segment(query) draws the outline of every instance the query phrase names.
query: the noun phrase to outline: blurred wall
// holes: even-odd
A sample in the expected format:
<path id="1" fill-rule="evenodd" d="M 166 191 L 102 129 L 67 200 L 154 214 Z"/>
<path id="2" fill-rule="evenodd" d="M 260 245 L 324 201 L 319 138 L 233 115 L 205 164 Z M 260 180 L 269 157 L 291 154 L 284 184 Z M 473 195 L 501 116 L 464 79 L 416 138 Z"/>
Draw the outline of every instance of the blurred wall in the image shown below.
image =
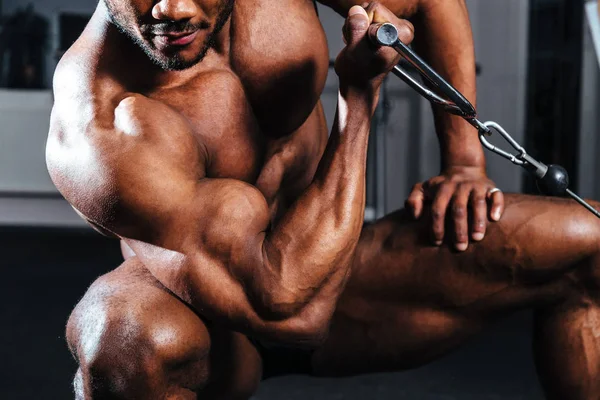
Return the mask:
<path id="1" fill-rule="evenodd" d="M 92 13 L 97 4 L 97 0 L 3 0 L 3 11 L 8 14 L 20 7 L 23 7 L 29 4 L 33 4 L 36 10 L 50 18 L 59 11 L 65 11 L 77 13 Z"/>
<path id="2" fill-rule="evenodd" d="M 526 85 L 527 79 L 527 53 L 529 22 L 529 2 L 522 0 L 489 1 L 483 0 L 467 0 L 472 23 L 475 45 L 476 59 L 481 67 L 481 72 L 477 79 L 477 107 L 481 121 L 494 120 L 505 128 L 510 135 L 522 144 L 525 140 Z M 489 176 L 494 180 L 498 187 L 507 192 L 521 192 L 523 169 L 513 165 L 507 160 L 486 151 Z M 492 136 L 491 141 L 507 149 L 507 143 Z"/>
<path id="3" fill-rule="evenodd" d="M 50 25 L 50 35 L 48 45 L 48 52 L 46 62 L 48 69 L 46 76 L 47 87 L 50 87 L 52 80 L 52 74 L 58 60 L 56 54 L 58 39 L 58 13 L 65 12 L 86 15 L 91 15 L 99 1 L 95 0 L 4 0 L 3 11 L 5 16 L 12 14 L 18 9 L 26 6 L 32 3 L 36 12 L 44 16 L 48 21 Z"/>
<path id="4" fill-rule="evenodd" d="M 586 15 L 584 28 L 582 75 L 581 112 L 580 141 L 579 145 L 578 186 L 579 195 L 593 199 L 600 200 L 600 183 L 597 178 L 600 171 L 600 159 L 598 155 L 600 151 L 600 34 L 600 19 L 598 4 L 594 1 L 586 3 Z"/>
<path id="5" fill-rule="evenodd" d="M 52 102 L 52 91 L 17 91 L 0 89 L 0 225 L 6 226 L 67 227 L 81 228 L 86 226 L 54 188 L 46 171 L 44 151 Z M 46 81 L 50 88 L 54 68 L 58 60 L 56 54 L 58 39 L 58 16 L 60 12 L 67 12 L 88 15 L 92 14 L 97 4 L 97 0 L 3 0 L 3 14 L 7 16 L 32 3 L 35 11 L 48 19 L 50 26 L 46 64 L 47 68 Z"/>

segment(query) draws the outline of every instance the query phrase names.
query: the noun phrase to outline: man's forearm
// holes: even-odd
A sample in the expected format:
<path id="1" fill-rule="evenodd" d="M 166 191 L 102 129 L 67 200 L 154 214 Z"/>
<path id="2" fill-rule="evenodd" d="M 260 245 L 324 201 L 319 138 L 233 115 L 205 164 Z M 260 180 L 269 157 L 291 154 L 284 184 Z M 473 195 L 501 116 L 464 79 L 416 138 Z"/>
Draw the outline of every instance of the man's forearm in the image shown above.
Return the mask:
<path id="1" fill-rule="evenodd" d="M 413 44 L 417 52 L 437 71 L 463 94 L 475 105 L 476 99 L 475 65 L 474 48 L 468 12 L 464 0 L 379 0 L 379 2 L 400 17 L 409 18 L 415 27 L 415 38 Z M 441 149 L 442 167 L 459 166 L 485 166 L 484 154 L 473 127 L 459 117 L 453 116 L 434 106 L 433 110 Z M 364 4 L 364 0 L 320 0 L 320 2 L 331 7 L 343 16 L 352 5 Z"/>
<path id="2" fill-rule="evenodd" d="M 269 274 L 260 280 L 273 287 L 258 287 L 258 291 L 272 293 L 274 297 L 269 299 L 270 306 L 278 313 L 288 315 L 296 312 L 328 285 L 330 301 L 335 301 L 342 289 L 362 227 L 364 217 L 366 160 L 368 137 L 375 99 L 366 92 L 342 86 L 340 90 L 336 120 L 323 156 L 313 182 L 285 215 L 280 222 L 266 238 L 264 244 L 265 263 L 267 267 L 262 273 Z"/>
<path id="3" fill-rule="evenodd" d="M 476 87 L 474 47 L 471 28 L 467 9 L 464 0 L 421 0 L 419 9 L 413 21 L 415 25 L 415 39 L 413 43 L 416 51 L 439 73 L 463 94 L 474 106 L 476 102 Z M 460 117 L 450 115 L 434 105 L 433 110 L 441 149 L 442 169 L 454 166 L 485 166 L 485 160 L 482 148 L 479 142 L 475 129 Z"/>

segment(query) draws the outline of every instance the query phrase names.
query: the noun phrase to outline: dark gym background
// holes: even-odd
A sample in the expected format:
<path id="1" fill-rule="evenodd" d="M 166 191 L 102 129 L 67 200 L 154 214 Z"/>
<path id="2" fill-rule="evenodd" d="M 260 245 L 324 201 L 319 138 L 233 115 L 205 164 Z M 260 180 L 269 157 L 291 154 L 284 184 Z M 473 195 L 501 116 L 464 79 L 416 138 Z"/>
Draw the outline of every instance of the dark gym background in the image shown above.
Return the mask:
<path id="1" fill-rule="evenodd" d="M 79 223 L 49 186 L 9 182 L 13 172 L 35 179 L 35 171 L 19 170 L 20 161 L 43 168 L 43 131 L 33 151 L 7 147 L 19 142 L 7 127 L 8 117 L 27 119 L 29 114 L 15 117 L 10 101 L 0 102 L 0 269 L 0 399 L 72 399 L 71 380 L 77 366 L 65 346 L 64 326 L 71 309 L 95 278 L 120 264 L 121 258 L 117 242 L 102 237 Z M 515 62 L 524 73 L 523 92 L 516 92 L 520 112 L 491 105 L 493 100 L 480 95 L 481 110 L 502 124 L 516 124 L 511 130 L 543 161 L 561 163 L 569 169 L 576 189 L 588 196 L 600 197 L 600 192 L 593 182 L 599 171 L 594 154 L 598 104 L 598 61 L 582 1 L 554 0 L 470 0 L 472 16 L 496 14 L 503 7 L 514 6 L 515 10 L 526 10 L 519 36 L 497 39 L 511 42 L 506 46 L 519 54 Z M 292 376 L 271 380 L 263 384 L 255 399 L 395 399 L 460 400 L 541 399 L 530 349 L 531 315 L 524 311 L 493 327 L 460 350 L 428 366 L 412 371 L 333 380 Z M 369 216 L 374 217 L 399 205 L 415 179 L 425 177 L 436 170 L 436 152 L 432 132 L 428 136 L 392 134 L 390 126 L 396 124 L 420 132 L 430 129 L 427 105 L 396 83 L 389 83 L 376 125 L 369 169 Z M 35 80 L 22 81 L 16 89 L 8 71 L 7 50 L 11 45 L 6 30 L 0 36 L 0 86 L 0 97 L 46 96 L 55 62 L 93 10 L 94 0 L 33 0 L 33 12 L 43 18 L 35 26 L 37 34 L 46 35 Z M 473 21 L 481 73 L 478 80 L 480 89 L 505 76 L 494 75 L 494 66 L 486 54 L 493 53 L 477 33 L 494 26 L 494 21 Z M 496 182 L 515 191 L 534 191 L 533 185 L 507 162 L 491 160 L 491 173 Z M 19 0 L 0 0 L 0 28 L 6 28 L 15 12 L 25 12 L 28 2 Z M 341 21 L 322 9 L 327 32 L 331 39 L 339 30 Z M 497 93 L 488 96 L 506 105 L 511 94 Z M 421 149 L 418 155 L 403 153 L 403 145 Z M 335 81 L 326 90 L 325 97 L 335 92 Z M 507 119 L 521 112 L 518 123 Z M 409 158 L 410 165 L 397 163 L 404 158 Z M 331 43 L 333 56 L 339 43 Z M 2 115 L 2 106 L 9 110 Z"/>

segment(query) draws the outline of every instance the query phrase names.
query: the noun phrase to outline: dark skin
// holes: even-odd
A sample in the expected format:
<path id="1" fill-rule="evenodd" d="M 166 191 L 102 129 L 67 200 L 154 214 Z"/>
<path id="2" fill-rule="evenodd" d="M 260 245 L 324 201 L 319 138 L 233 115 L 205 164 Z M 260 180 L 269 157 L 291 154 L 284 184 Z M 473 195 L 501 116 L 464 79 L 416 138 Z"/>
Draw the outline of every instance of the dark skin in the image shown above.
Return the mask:
<path id="1" fill-rule="evenodd" d="M 48 168 L 56 185 L 76 209 L 98 230 L 124 240 L 133 253 L 124 264 L 95 282 L 77 306 L 67 324 L 68 343 L 80 366 L 74 382 L 78 398 L 211 399 L 246 399 L 255 391 L 262 374 L 261 355 L 247 337 L 312 349 L 312 373 L 328 376 L 403 369 L 420 365 L 446 353 L 493 321 L 517 308 L 536 308 L 536 347 L 540 376 L 550 398 L 588 399 L 598 397 L 599 339 L 598 289 L 600 284 L 599 224 L 586 210 L 569 201 L 510 195 L 501 221 L 488 226 L 486 239 L 456 253 L 453 238 L 445 234 L 442 246 L 432 246 L 430 216 L 441 217 L 435 207 L 420 206 L 422 218 L 415 219 L 410 210 L 401 210 L 363 228 L 366 150 L 369 128 L 382 78 L 399 59 L 391 49 L 372 50 L 364 36 L 369 23 L 390 21 L 397 25 L 405 42 L 412 41 L 412 24 L 395 16 L 415 16 L 415 23 L 428 25 L 435 2 L 388 2 L 393 12 L 380 4 L 352 8 L 344 30 L 348 45 L 336 60 L 340 91 L 336 121 L 328 139 L 319 99 L 329 63 L 324 37 L 311 3 L 303 0 L 236 1 L 232 12 L 203 61 L 177 71 L 167 71 L 151 63 L 147 55 L 112 23 L 102 3 L 83 35 L 61 62 L 55 80 L 56 99 L 47 151 Z M 138 20 L 134 16 L 152 16 L 139 21 L 190 21 L 208 26 L 185 45 L 163 45 L 189 39 L 187 31 L 170 37 L 150 39 L 147 50 L 164 46 L 155 56 L 159 63 L 177 53 L 176 65 L 185 65 L 201 52 L 207 36 L 221 14 L 223 1 L 157 1 L 135 0 L 119 14 L 121 22 Z M 457 199 L 457 184 L 443 177 L 426 185 Z M 331 4 L 345 11 L 349 3 Z M 448 137 L 447 153 L 456 148 Z M 479 189 L 483 178 L 472 180 Z"/>

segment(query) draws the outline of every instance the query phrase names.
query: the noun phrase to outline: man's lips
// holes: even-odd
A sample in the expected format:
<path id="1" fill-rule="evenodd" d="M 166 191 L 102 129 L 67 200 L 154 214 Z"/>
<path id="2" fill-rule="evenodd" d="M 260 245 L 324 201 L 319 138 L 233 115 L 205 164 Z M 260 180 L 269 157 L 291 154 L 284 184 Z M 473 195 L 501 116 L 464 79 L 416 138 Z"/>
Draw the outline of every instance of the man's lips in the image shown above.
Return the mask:
<path id="1" fill-rule="evenodd" d="M 198 34 L 198 30 L 186 33 L 170 34 L 162 34 L 156 35 L 159 39 L 164 45 L 171 46 L 185 46 L 189 44 L 194 41 L 194 40 Z"/>

